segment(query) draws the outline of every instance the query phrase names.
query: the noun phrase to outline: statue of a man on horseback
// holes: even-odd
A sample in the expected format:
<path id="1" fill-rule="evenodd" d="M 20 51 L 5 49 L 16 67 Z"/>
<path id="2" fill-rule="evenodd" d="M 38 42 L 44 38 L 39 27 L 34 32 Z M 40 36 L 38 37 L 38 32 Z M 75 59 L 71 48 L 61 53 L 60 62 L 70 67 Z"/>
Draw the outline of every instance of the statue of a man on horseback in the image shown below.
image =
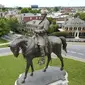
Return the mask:
<path id="1" fill-rule="evenodd" d="M 47 31 L 49 27 L 49 23 L 50 24 L 46 17 L 47 15 L 47 14 L 46 10 L 41 10 L 41 16 L 42 20 L 41 21 L 38 25 L 32 24 L 33 25 L 29 24 L 29 26 L 32 26 L 36 28 L 34 31 L 33 29 L 34 35 L 33 37 L 28 37 L 28 38 L 24 36 L 19 37 L 12 41 L 9 45 L 10 49 L 16 58 L 17 57 L 18 57 L 20 49 L 21 49 L 22 54 L 23 56 L 26 60 L 26 66 L 24 78 L 23 77 L 22 83 L 25 83 L 25 78 L 26 80 L 27 74 L 28 73 L 30 66 L 32 71 L 31 76 L 33 76 L 34 69 L 33 65 L 33 61 L 31 61 L 35 58 L 40 57 L 40 59 L 38 63 L 40 64 L 44 64 L 45 62 L 45 56 L 47 56 L 47 62 L 46 66 L 43 71 L 46 72 L 47 69 L 50 61 L 51 59 L 51 54 L 52 52 L 55 53 L 60 60 L 61 62 L 61 66 L 60 70 L 63 70 L 64 67 L 63 58 L 61 54 L 61 48 L 63 44 L 63 50 L 66 51 L 67 51 L 66 48 L 67 45 L 66 40 L 64 37 L 50 36 L 47 35 Z M 37 47 L 36 45 L 37 43 Z"/>
<path id="2" fill-rule="evenodd" d="M 47 30 L 48 30 L 50 22 L 49 24 L 49 22 L 47 18 L 46 19 L 47 14 L 47 10 L 46 9 L 42 9 L 44 10 L 41 10 L 41 19 L 42 19 L 40 23 L 36 26 L 37 28 L 35 31 L 34 29 L 35 37 L 37 40 L 37 44 L 39 48 L 41 55 L 42 56 L 38 63 L 40 64 L 44 64 L 45 62 L 45 57 L 44 59 L 45 55 L 45 52 L 49 51 L 48 50 L 47 46 L 48 44 Z"/>

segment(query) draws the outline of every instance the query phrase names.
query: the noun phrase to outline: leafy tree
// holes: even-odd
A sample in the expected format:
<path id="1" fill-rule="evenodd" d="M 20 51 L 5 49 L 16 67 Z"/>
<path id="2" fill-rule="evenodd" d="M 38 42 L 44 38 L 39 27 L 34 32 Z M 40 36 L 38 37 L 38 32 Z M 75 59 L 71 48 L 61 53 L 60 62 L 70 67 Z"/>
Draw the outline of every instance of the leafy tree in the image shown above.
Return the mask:
<path id="1" fill-rule="evenodd" d="M 1 36 L 5 34 L 9 33 L 10 29 L 8 22 L 7 24 L 8 20 L 4 18 L 0 18 L 0 36 Z"/>
<path id="2" fill-rule="evenodd" d="M 18 18 L 10 18 L 7 23 L 8 23 L 9 27 L 11 30 L 11 31 L 15 32 L 19 32 L 18 28 L 19 28 L 20 25 L 17 19 Z"/>
<path id="3" fill-rule="evenodd" d="M 23 8 L 21 7 L 17 7 L 18 10 L 21 10 Z"/>
<path id="4" fill-rule="evenodd" d="M 7 8 L 2 8 L 3 13 L 4 12 L 8 10 Z"/>
<path id="5" fill-rule="evenodd" d="M 29 11 L 33 10 L 31 9 L 33 8 L 28 8 Z"/>
<path id="6" fill-rule="evenodd" d="M 85 20 L 85 13 L 83 12 L 79 13 L 77 13 L 73 16 L 75 17 L 78 17 L 78 15 L 80 19 Z"/>
<path id="7" fill-rule="evenodd" d="M 21 11 L 21 13 L 28 13 L 29 11 L 29 9 L 27 8 L 22 8 Z"/>
<path id="8" fill-rule="evenodd" d="M 49 20 L 50 24 L 52 24 L 53 20 L 53 18 L 51 17 L 46 18 Z"/>
<path id="9" fill-rule="evenodd" d="M 40 13 L 40 10 L 35 10 L 37 9 L 33 10 L 29 10 L 30 12 L 36 14 L 36 13 Z"/>
<path id="10" fill-rule="evenodd" d="M 83 12 L 81 13 L 80 14 L 80 19 L 85 20 L 85 13 Z"/>
<path id="11" fill-rule="evenodd" d="M 56 12 L 60 10 L 59 9 L 58 7 L 54 7 L 54 11 Z"/>
<path id="12" fill-rule="evenodd" d="M 58 25 L 56 24 L 56 20 L 50 17 L 50 18 L 47 19 L 50 21 L 50 26 L 48 30 L 48 32 L 49 34 L 55 32 L 60 31 L 58 29 Z"/>
<path id="13" fill-rule="evenodd" d="M 68 32 L 54 32 L 49 35 L 58 36 L 62 36 L 66 37 L 70 35 L 69 34 Z"/>
<path id="14" fill-rule="evenodd" d="M 76 17 L 80 16 L 80 13 L 77 13 L 73 16 Z"/>

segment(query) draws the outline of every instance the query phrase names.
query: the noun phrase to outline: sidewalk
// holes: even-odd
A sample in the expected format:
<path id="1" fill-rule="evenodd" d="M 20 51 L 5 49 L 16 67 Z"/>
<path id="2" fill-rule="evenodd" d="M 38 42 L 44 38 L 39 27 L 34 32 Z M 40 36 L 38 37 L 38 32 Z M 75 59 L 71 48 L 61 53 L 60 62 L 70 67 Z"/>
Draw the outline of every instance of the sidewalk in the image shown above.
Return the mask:
<path id="1" fill-rule="evenodd" d="M 65 58 L 71 59 L 83 62 L 85 62 L 85 59 L 72 56 L 64 54 L 62 56 Z M 85 43 L 81 43 L 73 42 L 66 42 L 69 44 L 80 44 L 85 45 Z M 9 53 L 5 53 L 2 55 L 0 55 L 1 56 L 12 55 L 12 54 L 11 50 Z M 8 43 L 4 43 L 0 44 L 0 46 L 5 45 L 11 44 L 10 43 L 9 41 Z M 58 57 L 54 54 L 50 55 L 52 56 L 52 58 L 56 59 Z M 66 56 L 65 57 L 65 55 L 66 55 Z"/>
<path id="2" fill-rule="evenodd" d="M 64 56 L 66 55 L 63 55 L 64 58 L 72 59 L 78 61 L 85 62 L 85 59 L 72 56 L 68 55 Z"/>

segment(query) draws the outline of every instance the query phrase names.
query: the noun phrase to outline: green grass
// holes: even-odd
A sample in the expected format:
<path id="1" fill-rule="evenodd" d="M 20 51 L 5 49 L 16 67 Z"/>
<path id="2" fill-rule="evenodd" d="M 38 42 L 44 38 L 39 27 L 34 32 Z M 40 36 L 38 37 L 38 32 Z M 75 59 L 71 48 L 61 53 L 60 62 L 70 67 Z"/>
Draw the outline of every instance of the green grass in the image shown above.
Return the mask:
<path id="1" fill-rule="evenodd" d="M 15 58 L 15 57 L 11 55 L 12 56 L 8 56 L 2 57 L 0 59 L 0 85 L 14 85 L 15 80 L 18 78 L 19 74 L 23 73 L 25 70 L 25 64 L 26 64 L 25 60 L 21 55 L 17 58 Z M 85 63 L 69 59 L 64 59 L 65 69 L 68 73 L 69 85 L 85 85 Z M 59 59 L 52 59 L 52 62 L 50 62 L 50 65 L 56 66 L 60 66 L 60 62 Z M 39 66 L 37 63 L 37 59 L 34 59 L 33 61 L 35 70 L 41 69 L 46 65 Z"/>
<path id="2" fill-rule="evenodd" d="M 0 45 L 0 48 L 8 47 L 8 45 Z"/>
<path id="3" fill-rule="evenodd" d="M 5 40 L 0 38 L 0 44 L 3 43 L 9 42 Z"/>

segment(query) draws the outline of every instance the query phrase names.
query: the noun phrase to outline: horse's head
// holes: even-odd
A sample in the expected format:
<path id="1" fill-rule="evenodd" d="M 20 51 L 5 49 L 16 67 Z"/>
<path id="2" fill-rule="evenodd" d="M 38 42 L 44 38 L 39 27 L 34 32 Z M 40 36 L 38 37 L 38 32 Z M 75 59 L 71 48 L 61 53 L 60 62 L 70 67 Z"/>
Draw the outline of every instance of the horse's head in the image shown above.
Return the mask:
<path id="1" fill-rule="evenodd" d="M 11 42 L 9 45 L 10 49 L 16 58 L 17 57 L 18 57 L 20 49 L 17 43 Z"/>

